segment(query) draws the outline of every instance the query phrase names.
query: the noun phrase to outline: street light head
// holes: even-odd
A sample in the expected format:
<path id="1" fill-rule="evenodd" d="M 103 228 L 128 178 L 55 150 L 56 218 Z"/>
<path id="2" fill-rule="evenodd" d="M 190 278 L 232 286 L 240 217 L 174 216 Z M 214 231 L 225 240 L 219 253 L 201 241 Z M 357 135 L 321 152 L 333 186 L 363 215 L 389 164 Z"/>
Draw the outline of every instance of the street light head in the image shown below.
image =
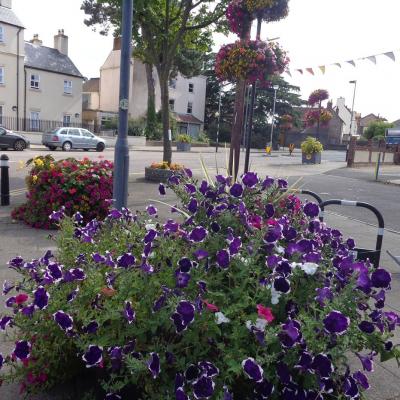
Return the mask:
<path id="1" fill-rule="evenodd" d="M 354 84 L 358 83 L 357 82 L 357 80 L 351 80 L 353 81 L 349 81 L 349 83 Z"/>
<path id="2" fill-rule="evenodd" d="M 276 92 L 279 88 L 279 85 L 273 85 L 273 88 Z"/>
<path id="3" fill-rule="evenodd" d="M 216 118 L 219 118 L 220 114 L 219 112 L 216 112 L 215 115 Z"/>

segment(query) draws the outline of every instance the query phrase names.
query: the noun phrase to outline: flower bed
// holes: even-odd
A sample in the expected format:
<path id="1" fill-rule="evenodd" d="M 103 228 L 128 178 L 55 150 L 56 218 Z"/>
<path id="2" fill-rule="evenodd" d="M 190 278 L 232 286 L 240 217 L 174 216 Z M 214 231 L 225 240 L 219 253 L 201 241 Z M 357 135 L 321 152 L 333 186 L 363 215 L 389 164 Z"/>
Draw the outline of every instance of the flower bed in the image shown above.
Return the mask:
<path id="1" fill-rule="evenodd" d="M 13 353 L 0 361 L 13 367 L 4 379 L 18 378 L 29 393 L 81 375 L 88 367 L 102 387 L 105 399 L 303 399 L 321 400 L 358 398 L 369 386 L 366 374 L 373 369 L 373 360 L 379 353 L 384 360 L 397 356 L 399 352 L 390 339 L 400 319 L 394 312 L 384 312 L 385 294 L 390 288 L 391 275 L 382 268 L 373 270 L 368 262 L 354 262 L 350 254 L 355 245 L 352 239 L 345 240 L 339 231 L 328 227 L 317 219 L 319 208 L 315 203 L 302 204 L 296 196 L 282 193 L 288 182 L 271 178 L 259 179 L 256 173 L 247 173 L 239 183 L 218 175 L 215 181 L 193 182 L 190 171 L 174 176 L 168 182 L 183 203 L 171 209 L 182 216 L 180 220 L 157 221 L 157 208 L 149 206 L 144 215 L 132 215 L 128 210 L 112 211 L 104 222 L 93 221 L 84 226 L 79 220 L 63 219 L 57 259 L 49 252 L 39 260 L 28 262 L 19 257 L 10 261 L 10 266 L 22 276 L 18 283 L 5 282 L 4 289 L 11 314 L 0 319 L 0 328 L 14 325 L 19 328 Z M 350 371 L 346 358 L 347 353 L 354 353 L 359 361 Z M 162 183 L 159 188 L 162 196 L 166 188 Z"/>
<path id="2" fill-rule="evenodd" d="M 66 215 L 71 215 L 78 212 L 82 215 L 83 221 L 87 222 L 95 218 L 103 219 L 107 215 L 112 197 L 112 176 L 113 164 L 108 161 L 95 162 L 86 158 L 80 161 L 72 158 L 56 161 L 50 156 L 43 157 L 39 156 L 27 162 L 32 166 L 31 170 L 26 180 L 28 190 L 26 203 L 14 209 L 12 213 L 13 218 L 24 221 L 29 225 L 36 228 L 52 229 L 57 226 L 48 218 L 52 212 L 64 207 Z"/>
<path id="3" fill-rule="evenodd" d="M 217 54 L 215 71 L 220 80 L 234 82 L 243 79 L 250 83 L 259 80 L 261 85 L 266 85 L 271 80 L 271 76 L 283 73 L 289 61 L 284 51 L 275 43 L 268 43 L 254 40 L 242 41 L 239 40 L 234 43 L 223 46 Z"/>
<path id="4" fill-rule="evenodd" d="M 319 119 L 322 126 L 327 126 L 332 118 L 333 117 L 331 113 L 329 111 L 325 110 L 320 110 L 322 111 L 316 110 L 309 110 L 305 115 L 305 121 L 307 126 L 311 127 L 318 123 L 318 119 Z"/>

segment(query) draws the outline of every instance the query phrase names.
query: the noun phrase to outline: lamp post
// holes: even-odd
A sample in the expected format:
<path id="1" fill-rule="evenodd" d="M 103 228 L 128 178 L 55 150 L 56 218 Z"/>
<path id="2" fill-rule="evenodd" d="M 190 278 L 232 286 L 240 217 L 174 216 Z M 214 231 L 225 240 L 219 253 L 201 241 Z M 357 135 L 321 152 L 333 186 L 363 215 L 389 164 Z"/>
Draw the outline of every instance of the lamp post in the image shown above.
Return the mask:
<path id="1" fill-rule="evenodd" d="M 277 91 L 279 88 L 278 84 L 273 86 L 274 92 L 273 110 L 272 115 L 271 129 L 270 136 L 270 143 L 271 149 L 272 151 L 273 135 L 274 129 L 275 115 L 276 105 Z"/>
<path id="2" fill-rule="evenodd" d="M 129 167 L 129 150 L 127 137 L 128 127 L 129 88 L 130 86 L 130 63 L 132 51 L 132 34 L 133 12 L 133 0 L 123 0 L 122 9 L 122 36 L 120 77 L 119 98 L 119 112 L 118 135 L 115 148 L 114 165 L 113 194 L 115 208 L 120 209 L 127 206 Z"/>
<path id="3" fill-rule="evenodd" d="M 220 125 L 221 109 L 221 105 L 222 91 L 220 87 L 219 94 L 219 99 L 218 112 L 214 114 L 218 119 L 217 129 L 216 140 L 216 153 L 218 152 L 219 144 L 219 137 Z"/>
<path id="4" fill-rule="evenodd" d="M 351 119 L 350 126 L 350 130 L 349 135 L 351 140 L 352 134 L 353 120 L 354 110 L 355 96 L 356 94 L 357 80 L 353 80 L 348 82 L 351 84 L 354 84 L 353 100 L 352 102 Z"/>

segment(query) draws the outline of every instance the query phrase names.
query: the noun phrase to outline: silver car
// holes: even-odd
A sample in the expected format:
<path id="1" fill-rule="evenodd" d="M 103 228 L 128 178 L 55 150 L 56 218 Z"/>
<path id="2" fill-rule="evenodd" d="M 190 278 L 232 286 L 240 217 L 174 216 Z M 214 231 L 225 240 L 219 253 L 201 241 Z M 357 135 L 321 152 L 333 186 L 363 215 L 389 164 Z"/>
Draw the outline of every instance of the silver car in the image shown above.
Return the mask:
<path id="1" fill-rule="evenodd" d="M 93 149 L 101 153 L 106 148 L 106 143 L 104 139 L 98 137 L 86 129 L 67 127 L 62 127 L 43 134 L 42 139 L 42 144 L 52 150 L 60 148 L 64 151 L 70 151 L 73 149 L 82 149 L 86 151 Z"/>

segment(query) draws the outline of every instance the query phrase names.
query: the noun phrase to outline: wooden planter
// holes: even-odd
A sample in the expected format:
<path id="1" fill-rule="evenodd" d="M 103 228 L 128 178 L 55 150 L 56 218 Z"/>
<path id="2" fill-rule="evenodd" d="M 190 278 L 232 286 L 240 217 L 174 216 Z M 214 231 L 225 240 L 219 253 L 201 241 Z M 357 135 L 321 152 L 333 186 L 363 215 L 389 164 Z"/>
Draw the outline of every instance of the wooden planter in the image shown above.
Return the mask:
<path id="1" fill-rule="evenodd" d="M 164 169 L 158 169 L 149 167 L 145 167 L 145 179 L 149 181 L 158 182 L 167 182 L 169 178 L 173 175 L 175 171 Z"/>
<path id="2" fill-rule="evenodd" d="M 305 164 L 321 164 L 321 152 L 317 153 L 314 153 L 310 154 L 302 153 L 302 163 Z"/>
<path id="3" fill-rule="evenodd" d="M 181 142 L 177 142 L 177 151 L 184 152 L 189 152 L 191 149 L 191 143 Z"/>

